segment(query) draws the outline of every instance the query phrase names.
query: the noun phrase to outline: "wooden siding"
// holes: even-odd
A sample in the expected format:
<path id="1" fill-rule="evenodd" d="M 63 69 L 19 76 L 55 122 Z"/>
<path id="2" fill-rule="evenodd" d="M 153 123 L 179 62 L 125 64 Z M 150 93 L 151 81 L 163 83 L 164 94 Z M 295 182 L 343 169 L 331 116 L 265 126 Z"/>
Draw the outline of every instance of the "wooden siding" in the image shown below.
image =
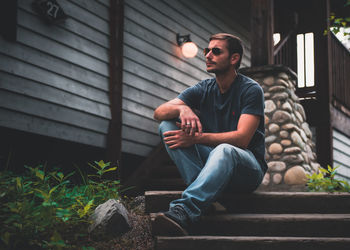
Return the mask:
<path id="1" fill-rule="evenodd" d="M 67 20 L 61 24 L 49 25 L 42 21 L 31 7 L 31 1 L 19 0 L 17 42 L 9 42 L 0 37 L 0 126 L 11 128 L 99 147 L 105 147 L 108 128 L 111 117 L 108 94 L 109 72 L 109 0 L 86 1 L 82 0 L 63 0 L 59 2 L 68 16 Z M 124 42 L 123 47 L 124 56 L 122 118 L 122 151 L 145 156 L 159 143 L 158 124 L 153 118 L 153 110 L 162 103 L 175 97 L 182 91 L 201 80 L 212 76 L 205 71 L 205 60 L 201 52 L 211 34 L 219 32 L 228 32 L 240 36 L 245 44 L 245 55 L 242 61 L 242 67 L 250 66 L 250 52 L 249 33 L 244 25 L 250 19 L 240 19 L 241 25 L 234 18 L 236 13 L 242 17 L 231 1 L 225 0 L 215 4 L 208 0 L 201 1 L 169 0 L 126 0 L 125 7 Z M 191 59 L 183 58 L 176 43 L 176 33 L 191 34 L 192 39 L 199 47 L 198 55 Z"/>
<path id="2" fill-rule="evenodd" d="M 208 0 L 199 1 L 173 0 L 126 0 L 125 5 L 124 38 L 123 106 L 123 134 L 122 151 L 145 156 L 160 142 L 158 134 L 158 123 L 153 118 L 153 110 L 162 103 L 176 97 L 178 93 L 195 84 L 200 80 L 213 77 L 205 71 L 205 59 L 201 52 L 207 46 L 209 36 L 214 33 L 223 32 L 233 33 L 241 37 L 245 44 L 245 55 L 242 61 L 242 67 L 250 65 L 250 53 L 249 32 L 232 18 L 239 8 L 234 8 L 232 1 L 219 1 L 214 3 Z M 190 34 L 192 41 L 198 45 L 199 51 L 195 58 L 187 59 L 182 57 L 179 48 L 176 43 L 176 33 L 185 34 Z"/>
<path id="3" fill-rule="evenodd" d="M 29 132 L 100 147 L 105 147 L 106 136 L 110 117 L 108 94 L 109 34 L 109 18 L 108 11 L 109 1 L 94 1 L 72 0 L 59 1 L 69 18 L 63 23 L 50 26 L 40 19 L 31 6 L 32 1 L 18 0 L 18 25 L 16 42 L 9 42 L 0 37 L 0 126 L 7 127 Z"/>
<path id="4" fill-rule="evenodd" d="M 336 130 L 333 130 L 333 165 L 334 167 L 339 166 L 337 170 L 337 176 L 345 179 L 350 182 L 350 137 L 347 136 L 341 133 Z"/>

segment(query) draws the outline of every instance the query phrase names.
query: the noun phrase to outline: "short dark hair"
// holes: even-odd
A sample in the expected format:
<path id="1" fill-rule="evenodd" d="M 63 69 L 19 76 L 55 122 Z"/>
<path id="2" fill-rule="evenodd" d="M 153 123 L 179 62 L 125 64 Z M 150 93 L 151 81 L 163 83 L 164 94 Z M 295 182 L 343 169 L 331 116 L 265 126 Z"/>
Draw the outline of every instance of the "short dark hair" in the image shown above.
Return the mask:
<path id="1" fill-rule="evenodd" d="M 240 56 L 240 58 L 236 65 L 236 69 L 238 69 L 240 66 L 243 55 L 243 49 L 242 42 L 240 38 L 231 34 L 225 33 L 217 33 L 219 34 L 215 34 L 210 37 L 209 41 L 214 40 L 226 40 L 228 45 L 228 49 L 230 56 L 235 53 L 238 53 Z"/>

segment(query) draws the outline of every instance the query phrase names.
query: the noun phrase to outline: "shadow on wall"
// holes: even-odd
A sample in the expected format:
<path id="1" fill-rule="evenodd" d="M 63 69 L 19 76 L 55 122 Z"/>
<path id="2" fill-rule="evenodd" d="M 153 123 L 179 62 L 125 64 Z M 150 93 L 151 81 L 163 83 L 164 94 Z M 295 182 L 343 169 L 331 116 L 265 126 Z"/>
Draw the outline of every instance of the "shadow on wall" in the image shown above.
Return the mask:
<path id="1" fill-rule="evenodd" d="M 105 150 L 100 148 L 70 142 L 48 137 L 0 127 L 0 170 L 7 169 L 16 172 L 20 172 L 24 170 L 23 165 L 34 166 L 41 164 L 47 164 L 48 167 L 59 167 L 65 170 L 70 171 L 75 170 L 74 163 L 81 168 L 85 168 L 87 166 L 87 162 L 104 159 L 105 155 Z"/>

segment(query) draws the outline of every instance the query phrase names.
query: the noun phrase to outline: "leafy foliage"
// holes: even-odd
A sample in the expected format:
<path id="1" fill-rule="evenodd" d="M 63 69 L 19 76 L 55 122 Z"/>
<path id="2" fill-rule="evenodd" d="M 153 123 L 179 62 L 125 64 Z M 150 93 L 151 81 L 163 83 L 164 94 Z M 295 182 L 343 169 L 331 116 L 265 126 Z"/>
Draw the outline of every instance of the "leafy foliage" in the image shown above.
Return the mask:
<path id="1" fill-rule="evenodd" d="M 329 164 L 327 169 L 321 168 L 319 173 L 316 173 L 316 172 L 311 175 L 306 175 L 308 179 L 307 186 L 309 191 L 330 192 L 350 192 L 350 184 L 345 181 L 336 179 L 335 176 L 337 167 L 332 168 Z"/>
<path id="2" fill-rule="evenodd" d="M 83 185 L 75 185 L 68 179 L 76 173 L 74 172 L 64 175 L 60 170 L 54 170 L 49 172 L 45 171 L 45 167 L 41 165 L 34 167 L 24 166 L 27 170 L 23 176 L 17 176 L 8 171 L 0 172 L 0 219 L 1 223 L 0 228 L 0 249 L 27 249 L 30 247 L 48 248 L 53 249 L 72 248 L 79 239 L 87 236 L 87 228 L 90 223 L 89 217 L 93 212 L 96 206 L 110 199 L 120 199 L 120 180 L 114 180 L 104 179 L 103 175 L 108 172 L 116 170 L 116 167 L 111 167 L 109 163 L 99 161 L 89 165 L 96 171 L 96 175 L 85 175 L 78 169 L 83 179 Z M 67 235 L 70 238 L 62 238 Z"/>
<path id="3" fill-rule="evenodd" d="M 350 16 L 346 17 L 336 17 L 338 16 L 334 13 L 331 13 L 329 18 L 330 24 L 330 30 L 335 34 L 339 34 L 337 33 L 342 32 L 344 37 L 347 37 L 350 41 L 350 34 L 347 30 L 350 26 Z M 350 6 L 350 0 L 347 0 L 344 6 L 344 7 L 349 6 Z M 325 35 L 328 33 L 327 29 L 324 33 Z"/>

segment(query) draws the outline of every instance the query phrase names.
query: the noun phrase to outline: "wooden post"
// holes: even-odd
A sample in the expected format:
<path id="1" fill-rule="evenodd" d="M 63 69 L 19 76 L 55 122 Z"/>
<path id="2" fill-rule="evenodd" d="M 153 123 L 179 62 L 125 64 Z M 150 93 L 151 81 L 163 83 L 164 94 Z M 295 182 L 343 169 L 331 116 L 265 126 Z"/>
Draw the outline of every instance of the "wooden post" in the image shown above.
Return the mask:
<path id="1" fill-rule="evenodd" d="M 330 108 L 332 95 L 332 91 L 331 84 L 332 86 L 331 71 L 331 55 L 329 46 L 330 34 L 326 36 L 322 34 L 329 26 L 329 21 L 328 19 L 330 11 L 329 0 L 313 0 L 313 5 L 317 7 L 317 11 L 314 12 L 311 18 L 313 19 L 314 44 L 315 64 L 315 75 L 316 95 L 316 99 L 318 110 L 320 110 L 317 120 L 316 129 L 316 148 L 318 161 L 322 167 L 327 167 L 328 164 L 332 165 L 333 154 L 331 121 Z"/>
<path id="2" fill-rule="evenodd" d="M 120 179 L 121 177 L 121 163 L 122 119 L 122 94 L 123 54 L 123 37 L 124 15 L 124 0 L 110 0 L 110 71 L 109 92 L 111 116 L 107 138 L 107 160 L 113 164 L 118 166 L 118 173 Z"/>
<path id="3" fill-rule="evenodd" d="M 251 15 L 251 62 L 252 66 L 260 66 L 274 63 L 273 46 L 274 20 L 274 15 L 273 0 L 252 0 Z"/>

